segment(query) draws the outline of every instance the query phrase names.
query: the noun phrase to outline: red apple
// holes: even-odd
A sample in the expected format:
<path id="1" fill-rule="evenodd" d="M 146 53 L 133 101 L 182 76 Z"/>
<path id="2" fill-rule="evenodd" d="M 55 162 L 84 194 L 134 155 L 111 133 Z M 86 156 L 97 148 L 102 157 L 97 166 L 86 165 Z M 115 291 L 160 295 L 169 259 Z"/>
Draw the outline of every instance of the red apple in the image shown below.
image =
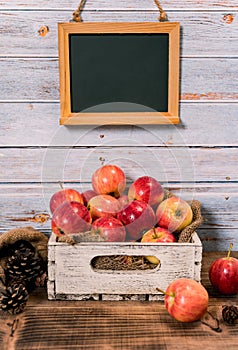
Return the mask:
<path id="1" fill-rule="evenodd" d="M 158 227 L 154 228 L 153 228 L 144 233 L 141 240 L 142 243 L 152 242 L 153 243 L 169 243 L 176 242 L 176 238 L 175 237 L 171 232 L 164 228 Z M 145 256 L 146 259 L 150 262 L 158 265 L 160 261 L 159 260 L 159 259 L 154 256 Z"/>
<path id="2" fill-rule="evenodd" d="M 98 195 L 95 191 L 91 190 L 87 190 L 83 192 L 81 193 L 83 194 L 81 194 L 83 198 L 84 204 L 86 206 L 87 206 L 90 199 L 95 196 Z"/>
<path id="3" fill-rule="evenodd" d="M 73 189 L 69 189 L 63 189 L 53 194 L 50 200 L 50 208 L 52 215 L 53 213 L 57 207 L 66 201 L 74 201 L 84 204 L 83 198 L 81 194 L 77 191 Z"/>
<path id="4" fill-rule="evenodd" d="M 105 217 L 116 216 L 117 214 L 120 210 L 120 205 L 117 199 L 109 195 L 104 194 L 102 195 L 98 195 L 93 197 L 89 200 L 88 205 L 87 207 L 91 214 L 93 220 L 94 220 L 101 217 Z"/>
<path id="5" fill-rule="evenodd" d="M 70 202 L 68 201 L 63 203 L 58 207 L 56 209 L 53 214 L 52 219 L 52 230 L 57 236 L 89 231 L 88 230 L 90 229 L 92 220 L 91 216 L 87 208 L 82 204 L 78 202 L 72 201 Z"/>
<path id="6" fill-rule="evenodd" d="M 167 287 L 166 292 L 164 292 L 157 288 L 157 290 L 165 294 L 165 301 L 164 299 L 165 306 L 170 315 L 177 320 L 183 322 L 193 322 L 201 319 L 207 310 L 209 298 L 206 289 L 199 283 L 192 279 L 184 278 L 180 278 L 175 280 Z"/>
<path id="7" fill-rule="evenodd" d="M 110 242 L 121 242 L 125 241 L 126 237 L 126 232 L 125 228 L 121 222 L 117 219 L 113 217 L 102 217 L 98 219 L 93 222 L 92 227 L 92 233 L 97 234 L 99 234 L 105 241 Z"/>
<path id="8" fill-rule="evenodd" d="M 120 167 L 113 165 L 103 165 L 103 166 L 99 168 L 93 173 L 92 178 L 92 184 L 94 191 L 95 191 L 99 194 L 108 194 L 112 195 L 117 198 L 122 194 L 126 186 L 126 178 L 124 173 Z"/>
<path id="9" fill-rule="evenodd" d="M 232 247 L 231 243 L 227 256 L 222 258 L 216 259 L 211 265 L 209 271 L 209 278 L 211 283 L 214 288 L 222 294 L 227 295 L 233 295 L 238 293 L 238 259 L 230 256 L 231 251 Z"/>
<path id="10" fill-rule="evenodd" d="M 189 204 L 185 201 L 175 196 L 166 199 L 160 203 L 156 210 L 156 215 L 158 226 L 166 228 L 172 232 L 179 232 L 181 231 L 192 222 L 193 218 L 193 213 L 191 208 Z"/>
<path id="11" fill-rule="evenodd" d="M 174 235 L 168 230 L 164 228 L 158 227 L 154 228 L 153 228 L 144 233 L 142 237 L 141 242 L 145 243 L 146 242 L 150 242 L 154 243 L 159 242 L 168 242 L 166 243 L 172 242 L 176 242 L 176 239 Z"/>
<path id="12" fill-rule="evenodd" d="M 130 200 L 141 200 L 147 203 L 151 206 L 157 206 L 164 198 L 164 194 L 163 189 L 161 185 L 155 178 L 148 176 L 142 176 L 134 181 L 129 188 L 128 192 L 128 196 Z"/>
<path id="13" fill-rule="evenodd" d="M 155 215 L 153 210 L 148 203 L 142 201 L 134 200 L 127 205 L 118 213 L 117 218 L 124 224 L 129 235 L 128 239 L 133 240 L 139 240 L 142 236 L 144 231 L 150 229 L 154 226 L 155 222 Z"/>

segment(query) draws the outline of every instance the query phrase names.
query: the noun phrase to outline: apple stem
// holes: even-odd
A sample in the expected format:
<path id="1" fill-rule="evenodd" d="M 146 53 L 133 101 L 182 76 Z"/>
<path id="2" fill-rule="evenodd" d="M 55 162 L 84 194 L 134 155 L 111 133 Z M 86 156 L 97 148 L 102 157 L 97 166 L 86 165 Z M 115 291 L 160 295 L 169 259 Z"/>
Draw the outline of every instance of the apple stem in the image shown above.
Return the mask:
<path id="1" fill-rule="evenodd" d="M 233 245 L 233 243 L 230 243 L 229 252 L 228 250 L 227 258 L 231 257 L 230 256 Z"/>
<path id="2" fill-rule="evenodd" d="M 60 181 L 58 181 L 59 185 L 62 190 L 64 189 L 63 186 L 62 182 Z"/>
<path id="3" fill-rule="evenodd" d="M 158 288 L 156 288 L 156 290 L 165 295 L 166 295 L 168 294 L 164 291 Z"/>

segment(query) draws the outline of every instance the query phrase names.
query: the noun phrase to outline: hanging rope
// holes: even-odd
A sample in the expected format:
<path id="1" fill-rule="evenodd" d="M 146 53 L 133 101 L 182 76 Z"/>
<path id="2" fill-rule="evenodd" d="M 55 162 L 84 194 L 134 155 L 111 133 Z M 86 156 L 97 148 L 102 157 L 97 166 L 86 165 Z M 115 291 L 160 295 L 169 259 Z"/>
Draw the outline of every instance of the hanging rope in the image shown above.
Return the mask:
<path id="1" fill-rule="evenodd" d="M 81 0 L 79 5 L 77 9 L 73 13 L 73 21 L 80 22 L 82 21 L 81 14 L 81 13 L 86 2 L 86 0 Z M 167 15 L 165 11 L 163 9 L 159 1 L 158 0 L 154 0 L 155 3 L 159 10 L 160 14 L 160 16 L 158 18 L 159 21 L 166 21 L 167 19 Z"/>
<path id="2" fill-rule="evenodd" d="M 81 22 L 82 21 L 81 17 L 81 13 L 84 6 L 86 2 L 86 0 L 81 0 L 79 5 L 77 9 L 77 11 L 76 9 L 73 13 L 73 20 L 77 22 Z"/>

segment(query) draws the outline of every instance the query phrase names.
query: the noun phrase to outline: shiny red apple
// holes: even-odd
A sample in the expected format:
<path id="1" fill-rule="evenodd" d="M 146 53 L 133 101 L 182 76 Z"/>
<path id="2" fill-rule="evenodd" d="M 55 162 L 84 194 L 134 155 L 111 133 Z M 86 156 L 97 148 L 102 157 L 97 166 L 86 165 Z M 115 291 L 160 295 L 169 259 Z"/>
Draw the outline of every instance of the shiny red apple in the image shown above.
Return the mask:
<path id="1" fill-rule="evenodd" d="M 52 217 L 52 230 L 55 234 L 59 236 L 64 235 L 88 231 L 90 229 L 92 220 L 91 216 L 88 210 L 84 205 L 80 203 L 75 201 L 68 201 L 63 203 L 58 207 L 55 210 Z"/>
<path id="2" fill-rule="evenodd" d="M 230 256 L 231 251 L 232 247 L 231 243 L 227 256 L 215 260 L 212 263 L 209 270 L 209 278 L 211 283 L 214 288 L 222 294 L 227 295 L 233 295 L 238 293 L 238 259 Z"/>
<path id="3" fill-rule="evenodd" d="M 155 243 L 158 242 L 168 242 L 166 243 L 176 242 L 176 239 L 173 233 L 172 233 L 168 230 L 164 228 L 158 227 L 157 227 L 149 230 L 144 233 L 141 240 L 142 243 L 149 242 Z"/>
<path id="4" fill-rule="evenodd" d="M 118 213 L 117 218 L 124 224 L 129 235 L 128 240 L 136 240 L 140 239 L 145 231 L 152 228 L 155 223 L 155 215 L 153 210 L 148 203 L 142 201 L 134 200 L 128 204 Z"/>
<path id="5" fill-rule="evenodd" d="M 155 178 L 148 176 L 142 176 L 134 181 L 129 188 L 128 192 L 128 196 L 130 200 L 141 200 L 147 203 L 151 206 L 153 207 L 158 205 L 164 198 L 164 193 L 163 189 L 161 185 Z"/>
<path id="6" fill-rule="evenodd" d="M 98 195 L 93 197 L 89 200 L 87 208 L 89 210 L 93 220 L 96 220 L 97 218 L 104 217 L 116 216 L 117 214 L 120 210 L 120 205 L 117 199 L 113 197 L 110 195 L 102 194 L 104 195 Z"/>
<path id="7" fill-rule="evenodd" d="M 95 191 L 99 194 L 108 194 L 112 195 L 117 198 L 122 194 L 126 186 L 126 179 L 125 175 L 123 171 L 120 167 L 113 165 L 103 165 L 103 166 L 99 168 L 93 173 L 92 178 L 92 184 L 94 191 Z"/>
<path id="8" fill-rule="evenodd" d="M 125 241 L 126 237 L 126 230 L 123 224 L 117 219 L 113 217 L 101 217 L 93 222 L 92 227 L 92 233 L 95 234 L 99 234 L 105 241 L 110 242 L 121 242 Z"/>
<path id="9" fill-rule="evenodd" d="M 206 313 L 208 306 L 209 297 L 207 292 L 205 288 L 199 283 L 192 279 L 184 278 L 180 278 L 175 280 L 167 287 L 166 292 L 164 292 L 157 288 L 157 290 L 165 294 L 165 298 L 164 300 L 165 306 L 170 315 L 177 320 L 183 322 L 193 322 L 199 320 Z"/>
<path id="10" fill-rule="evenodd" d="M 52 214 L 53 214 L 56 208 L 60 205 L 66 201 L 75 201 L 84 204 L 83 198 L 81 194 L 77 191 L 73 189 L 69 188 L 65 189 L 62 189 L 57 192 L 53 194 L 50 200 L 50 209 Z"/>
<path id="11" fill-rule="evenodd" d="M 156 215 L 158 226 L 166 228 L 172 232 L 179 232 L 181 231 L 192 222 L 193 218 L 193 214 L 192 210 L 190 206 L 187 202 L 182 199 L 175 196 L 166 199 L 160 203 L 156 210 Z"/>
<path id="12" fill-rule="evenodd" d="M 81 194 L 83 198 L 84 205 L 87 206 L 90 199 L 95 196 L 99 194 L 92 190 L 87 190 L 81 193 Z"/>

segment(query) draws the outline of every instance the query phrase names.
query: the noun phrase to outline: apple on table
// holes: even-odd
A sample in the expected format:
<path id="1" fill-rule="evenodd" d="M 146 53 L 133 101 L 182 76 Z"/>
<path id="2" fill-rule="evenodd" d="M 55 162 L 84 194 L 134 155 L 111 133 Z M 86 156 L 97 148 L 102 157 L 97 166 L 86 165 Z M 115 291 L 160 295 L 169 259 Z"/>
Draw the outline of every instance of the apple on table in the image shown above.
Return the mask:
<path id="1" fill-rule="evenodd" d="M 178 321 L 185 322 L 192 322 L 200 320 L 206 312 L 208 307 L 209 297 L 207 291 L 202 284 L 192 279 L 184 278 L 179 278 L 170 283 L 165 292 L 156 287 L 157 290 L 165 295 L 164 303 L 166 308 L 170 315 Z"/>
<path id="2" fill-rule="evenodd" d="M 238 259 L 230 256 L 233 244 L 231 242 L 227 256 L 219 258 L 212 262 L 209 269 L 209 278 L 211 283 L 215 290 L 216 290 L 222 294 L 227 295 L 234 295 L 238 293 Z"/>

